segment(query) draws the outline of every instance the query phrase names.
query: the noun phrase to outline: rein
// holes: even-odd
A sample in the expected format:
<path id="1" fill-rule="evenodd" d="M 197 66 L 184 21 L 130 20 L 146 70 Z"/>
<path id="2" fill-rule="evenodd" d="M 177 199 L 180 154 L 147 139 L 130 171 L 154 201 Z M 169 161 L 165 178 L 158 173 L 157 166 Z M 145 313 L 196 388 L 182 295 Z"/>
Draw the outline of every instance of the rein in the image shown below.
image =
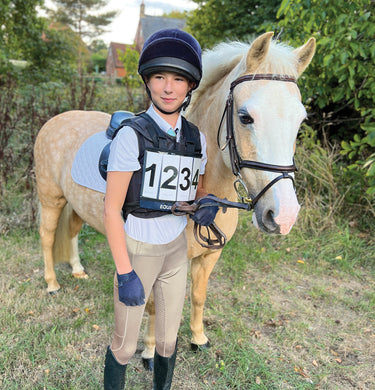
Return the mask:
<path id="1" fill-rule="evenodd" d="M 236 86 L 243 82 L 248 81 L 264 80 L 290 82 L 297 83 L 296 78 L 285 75 L 259 74 L 251 74 L 240 77 L 231 83 L 230 89 L 223 114 L 221 118 L 217 134 L 217 142 L 219 147 L 223 152 L 228 146 L 232 170 L 237 179 L 234 183 L 234 188 L 242 202 L 248 202 L 253 210 L 260 197 L 270 188 L 281 179 L 291 179 L 294 184 L 294 179 L 289 173 L 297 171 L 295 164 L 285 166 L 270 164 L 249 160 L 243 160 L 239 154 L 236 144 L 233 122 L 233 91 Z M 248 168 L 273 172 L 281 173 L 263 188 L 255 197 L 251 197 L 247 188 L 241 177 L 240 170 L 243 168 Z M 220 145 L 220 136 L 221 128 L 226 115 L 226 130 L 227 128 L 226 142 L 222 148 Z M 246 193 L 246 197 L 241 195 L 241 187 Z"/>
<path id="2" fill-rule="evenodd" d="M 228 208 L 234 208 L 243 209 L 249 211 L 251 206 L 247 203 L 241 203 L 229 201 L 226 198 L 222 199 L 212 195 L 206 195 L 205 197 L 197 199 L 194 203 L 191 204 L 183 201 L 178 201 L 174 203 L 171 209 L 172 214 L 179 216 L 181 215 L 188 214 L 193 215 L 198 209 L 206 207 L 221 207 L 224 214 Z M 215 222 L 212 223 L 208 226 L 202 226 L 194 222 L 194 228 L 193 230 L 196 241 L 203 247 L 211 249 L 219 249 L 223 248 L 227 241 L 227 239 L 225 235 Z M 202 203 L 203 199 L 211 201 L 209 202 Z M 205 229 L 206 235 L 201 232 Z"/>

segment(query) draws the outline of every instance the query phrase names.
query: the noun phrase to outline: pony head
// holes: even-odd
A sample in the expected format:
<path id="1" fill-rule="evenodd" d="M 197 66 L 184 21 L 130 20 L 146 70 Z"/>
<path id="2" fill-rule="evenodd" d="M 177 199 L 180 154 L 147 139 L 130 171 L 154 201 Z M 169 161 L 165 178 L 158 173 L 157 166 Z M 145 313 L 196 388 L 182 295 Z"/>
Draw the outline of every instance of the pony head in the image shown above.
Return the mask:
<path id="1" fill-rule="evenodd" d="M 285 45 L 272 42 L 273 32 L 263 34 L 251 44 L 238 43 L 222 44 L 204 56 L 204 76 L 198 93 L 205 93 L 217 86 L 218 106 L 222 113 L 214 114 L 214 104 L 209 108 L 213 111 L 207 115 L 225 118 L 222 114 L 225 106 L 227 118 L 221 124 L 221 129 L 218 134 L 218 143 L 222 150 L 221 155 L 223 166 L 232 171 L 254 203 L 253 222 L 258 228 L 267 233 L 287 234 L 295 222 L 300 208 L 294 188 L 294 157 L 296 137 L 300 126 L 306 115 L 296 81 L 309 64 L 315 52 L 315 39 L 311 38 L 306 44 L 295 50 Z M 212 153 L 208 150 L 209 162 Z"/>

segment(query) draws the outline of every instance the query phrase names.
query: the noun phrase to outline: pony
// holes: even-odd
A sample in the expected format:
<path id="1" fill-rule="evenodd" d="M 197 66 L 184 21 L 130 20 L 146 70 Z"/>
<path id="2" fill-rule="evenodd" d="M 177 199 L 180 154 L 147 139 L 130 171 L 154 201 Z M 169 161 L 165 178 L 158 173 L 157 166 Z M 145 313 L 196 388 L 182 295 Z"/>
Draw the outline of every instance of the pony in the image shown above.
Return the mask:
<path id="1" fill-rule="evenodd" d="M 296 81 L 312 60 L 316 45 L 315 39 L 311 38 L 303 45 L 296 49 L 274 41 L 272 32 L 267 32 L 256 38 L 252 43 L 230 42 L 220 44 L 203 55 L 203 77 L 199 87 L 194 93 L 186 117 L 198 126 L 206 136 L 208 160 L 204 177 L 204 186 L 211 193 L 231 201 L 241 199 L 250 203 L 253 210 L 253 223 L 261 231 L 268 234 L 288 234 L 295 222 L 300 208 L 294 188 L 294 157 L 296 137 L 301 123 L 307 116 Z M 106 129 L 110 120 L 110 114 L 96 111 L 68 111 L 52 118 L 42 127 L 37 137 L 34 150 L 37 191 L 40 202 L 40 234 L 47 291 L 51 293 L 58 291 L 60 287 L 56 279 L 54 264 L 61 261 L 70 263 L 73 275 L 79 278 L 87 277 L 79 258 L 78 245 L 78 234 L 84 222 L 105 235 L 102 217 L 104 194 L 76 183 L 72 178 L 71 171 L 74 158 L 81 145 L 91 136 Z M 209 277 L 221 254 L 222 249 L 207 248 L 198 244 L 193 235 L 193 223 L 189 220 L 187 228 L 188 240 L 188 256 L 191 262 L 191 311 L 190 326 L 192 334 L 191 343 L 193 350 L 205 349 L 211 346 L 203 328 L 203 312 Z M 145 362 L 150 362 L 154 354 L 154 310 L 151 296 L 146 308 L 149 318 L 144 340 L 145 349 L 141 355 Z M 229 241 L 235 232 L 238 220 L 238 209 L 228 208 L 225 213 L 220 210 L 215 220 Z"/>

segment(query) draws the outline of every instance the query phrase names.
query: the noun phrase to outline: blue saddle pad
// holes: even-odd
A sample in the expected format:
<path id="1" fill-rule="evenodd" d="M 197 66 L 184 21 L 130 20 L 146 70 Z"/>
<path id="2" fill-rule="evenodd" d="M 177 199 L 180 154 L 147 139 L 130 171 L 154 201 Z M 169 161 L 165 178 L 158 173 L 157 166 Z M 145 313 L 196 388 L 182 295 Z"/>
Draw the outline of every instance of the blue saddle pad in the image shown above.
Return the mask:
<path id="1" fill-rule="evenodd" d="M 106 192 L 106 182 L 100 174 L 98 166 L 99 162 L 99 158 L 104 146 L 110 142 L 106 135 L 105 131 L 94 134 L 88 138 L 82 145 L 78 151 L 74 159 L 71 172 L 72 178 L 74 182 L 80 185 L 99 192 L 104 193 Z"/>

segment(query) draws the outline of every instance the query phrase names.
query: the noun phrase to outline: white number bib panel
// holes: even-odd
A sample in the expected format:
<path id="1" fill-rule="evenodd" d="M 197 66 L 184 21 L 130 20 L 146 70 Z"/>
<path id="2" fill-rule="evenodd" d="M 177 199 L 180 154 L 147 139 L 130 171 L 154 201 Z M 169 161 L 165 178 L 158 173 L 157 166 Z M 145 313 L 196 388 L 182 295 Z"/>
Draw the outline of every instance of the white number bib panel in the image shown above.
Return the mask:
<path id="1" fill-rule="evenodd" d="M 168 211 L 176 201 L 194 201 L 199 179 L 199 172 L 201 164 L 201 158 L 174 153 L 146 150 L 144 159 L 142 183 L 140 201 L 140 207 L 155 210 Z"/>

